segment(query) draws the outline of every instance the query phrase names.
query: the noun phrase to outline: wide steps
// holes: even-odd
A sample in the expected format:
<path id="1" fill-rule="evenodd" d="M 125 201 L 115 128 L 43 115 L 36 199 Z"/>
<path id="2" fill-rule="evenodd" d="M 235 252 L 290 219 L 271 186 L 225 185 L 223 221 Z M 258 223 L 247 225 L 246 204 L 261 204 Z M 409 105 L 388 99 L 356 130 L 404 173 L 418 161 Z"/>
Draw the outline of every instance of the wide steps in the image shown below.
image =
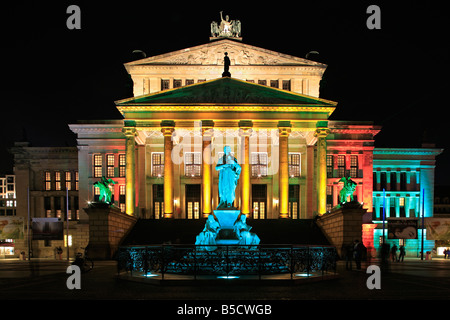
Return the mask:
<path id="1" fill-rule="evenodd" d="M 142 245 L 172 243 L 173 244 L 194 244 L 196 237 L 203 229 L 205 225 L 205 219 L 194 220 L 180 219 L 139 219 L 134 226 L 123 240 L 121 245 Z M 269 219 L 261 220 L 247 219 L 247 224 L 252 227 L 251 232 L 257 234 L 261 241 L 261 244 L 291 244 L 314 245 L 328 245 L 330 244 L 321 230 L 315 223 L 313 219 L 303 219 L 299 220 L 283 219 Z"/>

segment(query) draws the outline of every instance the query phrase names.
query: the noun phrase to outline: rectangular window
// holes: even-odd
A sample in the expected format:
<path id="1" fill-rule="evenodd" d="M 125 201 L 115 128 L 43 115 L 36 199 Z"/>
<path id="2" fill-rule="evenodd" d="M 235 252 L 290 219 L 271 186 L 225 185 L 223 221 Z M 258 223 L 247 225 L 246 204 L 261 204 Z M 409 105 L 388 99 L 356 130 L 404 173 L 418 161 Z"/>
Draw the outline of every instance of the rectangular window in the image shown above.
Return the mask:
<path id="1" fill-rule="evenodd" d="M 252 177 L 263 177 L 267 176 L 268 168 L 268 157 L 267 153 L 263 152 L 252 152 L 251 155 L 251 159 Z"/>
<path id="2" fill-rule="evenodd" d="M 338 155 L 338 177 L 344 177 L 345 175 L 345 156 L 343 155 Z"/>
<path id="3" fill-rule="evenodd" d="M 264 219 L 266 218 L 266 214 L 267 192 L 267 185 L 263 184 L 253 184 L 252 187 L 252 207 L 253 219 Z"/>
<path id="4" fill-rule="evenodd" d="M 65 180 L 66 190 L 72 190 L 72 173 L 68 171 L 66 171 L 65 174 Z"/>
<path id="5" fill-rule="evenodd" d="M 279 81 L 277 80 L 270 80 L 270 87 L 277 88 L 279 88 Z"/>
<path id="6" fill-rule="evenodd" d="M 119 207 L 121 211 L 121 212 L 125 212 L 125 200 L 126 190 L 125 185 L 119 185 Z"/>
<path id="7" fill-rule="evenodd" d="M 300 177 L 300 153 L 289 153 L 289 157 L 288 161 L 289 165 L 289 176 L 292 177 Z"/>
<path id="8" fill-rule="evenodd" d="M 78 192 L 79 188 L 79 175 L 78 171 L 75 171 L 75 190 L 77 190 Z"/>
<path id="9" fill-rule="evenodd" d="M 100 197 L 100 188 L 95 186 L 94 187 L 94 201 L 98 202 L 100 200 L 99 195 Z"/>
<path id="10" fill-rule="evenodd" d="M 400 191 L 407 191 L 407 181 L 406 172 L 401 172 L 400 175 Z"/>
<path id="11" fill-rule="evenodd" d="M 106 157 L 107 173 L 107 177 L 114 177 L 115 175 L 114 171 L 115 167 L 115 158 L 114 154 L 107 154 Z"/>
<path id="12" fill-rule="evenodd" d="M 289 216 L 293 219 L 298 219 L 299 217 L 299 200 L 300 186 L 298 185 L 289 185 Z"/>
<path id="13" fill-rule="evenodd" d="M 152 176 L 155 177 L 163 177 L 164 175 L 164 153 L 157 152 L 153 152 L 155 153 L 152 153 Z"/>
<path id="14" fill-rule="evenodd" d="M 160 185 L 154 184 L 153 187 L 153 206 L 154 218 L 157 219 L 163 218 L 164 214 L 164 185 Z"/>
<path id="15" fill-rule="evenodd" d="M 55 173 L 55 190 L 61 190 L 61 172 L 57 171 Z"/>
<path id="16" fill-rule="evenodd" d="M 126 155 L 124 154 L 119 154 L 119 177 L 125 177 L 126 173 Z"/>
<path id="17" fill-rule="evenodd" d="M 50 189 L 51 191 L 51 172 L 49 171 L 45 171 L 44 176 L 45 174 L 45 190 L 49 191 Z"/>
<path id="18" fill-rule="evenodd" d="M 186 84 L 185 82 L 186 86 L 189 85 L 194 84 L 194 80 L 192 79 L 186 79 Z"/>
<path id="19" fill-rule="evenodd" d="M 202 161 L 200 152 L 188 152 L 186 153 L 185 154 L 185 176 L 192 177 L 200 177 L 201 175 L 201 167 Z"/>
<path id="20" fill-rule="evenodd" d="M 391 172 L 390 181 L 390 190 L 393 191 L 397 191 L 397 173 L 395 172 Z"/>
<path id="21" fill-rule="evenodd" d="M 291 81 L 289 80 L 283 80 L 282 83 L 282 89 L 285 90 L 290 91 L 291 89 Z"/>
<path id="22" fill-rule="evenodd" d="M 327 176 L 328 178 L 332 178 L 333 176 L 333 168 L 334 156 L 332 155 L 327 155 L 326 163 L 327 167 Z"/>
<path id="23" fill-rule="evenodd" d="M 161 90 L 165 90 L 169 89 L 170 85 L 170 80 L 162 79 L 161 82 Z"/>
<path id="24" fill-rule="evenodd" d="M 178 79 L 174 79 L 173 82 L 173 88 L 178 88 L 182 86 L 182 80 Z"/>
<path id="25" fill-rule="evenodd" d="M 350 176 L 353 178 L 358 178 L 358 156 L 354 155 L 352 155 L 350 159 Z"/>
<path id="26" fill-rule="evenodd" d="M 405 197 L 400 197 L 399 200 L 399 211 L 400 217 L 406 217 L 405 206 Z"/>
<path id="27" fill-rule="evenodd" d="M 199 184 L 193 185 L 189 185 L 187 184 L 185 189 L 186 199 L 186 214 L 188 219 L 199 219 L 200 217 L 200 212 L 201 190 L 201 185 Z"/>
<path id="28" fill-rule="evenodd" d="M 102 175 L 102 156 L 99 154 L 95 154 L 93 158 L 93 169 L 94 177 L 101 177 Z"/>
<path id="29" fill-rule="evenodd" d="M 331 185 L 327 185 L 326 194 L 326 210 L 329 211 L 332 209 L 333 205 L 333 186 Z"/>
<path id="30" fill-rule="evenodd" d="M 392 197 L 391 197 L 389 202 L 390 202 L 389 218 L 390 217 L 396 217 L 396 210 L 395 206 L 396 198 Z"/>
<path id="31" fill-rule="evenodd" d="M 388 189 L 387 188 L 387 173 L 385 172 L 381 172 L 380 175 L 380 186 L 381 190 L 380 191 Z"/>
<path id="32" fill-rule="evenodd" d="M 258 80 L 258 84 L 263 85 L 267 85 L 267 81 L 265 80 Z"/>

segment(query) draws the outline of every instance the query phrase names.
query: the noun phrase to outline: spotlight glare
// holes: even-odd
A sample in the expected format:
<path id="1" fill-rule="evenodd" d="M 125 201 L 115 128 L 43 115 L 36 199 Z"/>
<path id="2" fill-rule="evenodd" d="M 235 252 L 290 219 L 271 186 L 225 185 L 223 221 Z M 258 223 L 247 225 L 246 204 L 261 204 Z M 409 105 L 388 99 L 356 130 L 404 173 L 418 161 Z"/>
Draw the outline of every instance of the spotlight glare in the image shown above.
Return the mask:
<path id="1" fill-rule="evenodd" d="M 240 277 L 238 276 L 234 276 L 229 275 L 225 276 L 219 276 L 216 278 L 223 279 L 236 279 Z"/>

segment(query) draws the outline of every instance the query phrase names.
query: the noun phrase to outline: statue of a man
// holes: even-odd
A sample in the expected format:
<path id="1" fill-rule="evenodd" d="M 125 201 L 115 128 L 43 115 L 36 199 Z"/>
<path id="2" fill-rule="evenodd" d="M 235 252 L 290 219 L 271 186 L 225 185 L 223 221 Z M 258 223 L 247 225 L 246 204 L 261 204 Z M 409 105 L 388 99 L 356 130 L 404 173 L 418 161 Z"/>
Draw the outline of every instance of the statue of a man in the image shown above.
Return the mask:
<path id="1" fill-rule="evenodd" d="M 228 146 L 224 146 L 224 155 L 219 159 L 217 164 L 215 168 L 219 173 L 219 189 L 220 203 L 216 209 L 231 208 L 235 199 L 235 191 L 241 170 L 241 166 L 237 163 L 237 159 L 231 154 L 231 148 Z"/>
<path id="2" fill-rule="evenodd" d="M 224 11 L 220 11 L 221 20 L 220 27 L 220 31 L 224 34 L 226 35 L 231 34 L 232 28 L 232 20 L 231 22 L 229 21 L 229 17 L 230 16 L 226 15 L 226 20 L 223 19 L 222 12 Z"/>
<path id="3" fill-rule="evenodd" d="M 226 53 L 225 51 L 224 56 L 224 72 L 222 73 L 222 77 L 231 77 L 231 75 L 229 71 L 230 61 L 227 51 Z"/>

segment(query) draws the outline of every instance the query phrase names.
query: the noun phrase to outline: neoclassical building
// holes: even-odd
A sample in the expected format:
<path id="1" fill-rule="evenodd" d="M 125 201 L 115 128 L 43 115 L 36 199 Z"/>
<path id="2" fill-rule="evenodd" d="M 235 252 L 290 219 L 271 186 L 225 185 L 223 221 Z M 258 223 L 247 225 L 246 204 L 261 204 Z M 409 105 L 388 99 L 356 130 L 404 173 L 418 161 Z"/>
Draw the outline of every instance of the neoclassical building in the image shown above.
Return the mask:
<path id="1" fill-rule="evenodd" d="M 77 165 L 62 167 L 76 184 L 69 195 L 79 203 L 70 205 L 77 213 L 77 223 L 86 224 L 89 218 L 84 209 L 89 203 L 98 199 L 99 191 L 93 184 L 104 176 L 116 182 L 111 188 L 115 205 L 128 215 L 143 219 L 201 219 L 206 217 L 219 205 L 218 172 L 214 168 L 226 145 L 230 146 L 242 169 L 236 190 L 235 206 L 250 219 L 309 219 L 325 214 L 338 204 L 342 177 L 349 176 L 356 182 L 355 198 L 367 211 L 365 221 L 374 223 L 379 230 L 383 218 L 380 211 L 387 196 L 389 209 L 388 217 L 419 217 L 421 202 L 420 187 L 426 186 L 425 217 L 433 216 L 433 193 L 435 158 L 442 150 L 433 147 L 412 149 L 375 149 L 375 137 L 382 128 L 370 122 L 329 120 L 330 116 L 337 107 L 337 103 L 319 97 L 319 85 L 327 65 L 317 62 L 249 45 L 234 37 L 215 37 L 208 43 L 201 45 L 125 63 L 125 67 L 134 82 L 134 96 L 116 102 L 116 106 L 123 116 L 121 120 L 80 121 L 68 126 L 77 136 Z M 54 197 L 45 188 L 47 167 L 34 170 L 32 161 L 26 162 L 23 155 L 32 150 L 18 146 L 14 149 L 16 157 L 17 178 L 34 179 L 37 190 L 31 190 L 33 197 L 44 196 L 54 201 L 47 205 L 44 199 L 33 199 L 34 216 L 56 216 Z M 225 52 L 229 59 L 231 76 L 223 77 Z M 25 206 L 18 204 L 17 215 L 26 215 Z M 17 188 L 18 197 L 25 201 L 24 189 Z M 374 232 L 373 243 L 377 247 L 379 234 Z M 64 185 L 66 174 L 58 176 Z M 71 227 L 74 232 L 86 229 Z M 33 175 L 19 170 L 31 170 Z"/>

